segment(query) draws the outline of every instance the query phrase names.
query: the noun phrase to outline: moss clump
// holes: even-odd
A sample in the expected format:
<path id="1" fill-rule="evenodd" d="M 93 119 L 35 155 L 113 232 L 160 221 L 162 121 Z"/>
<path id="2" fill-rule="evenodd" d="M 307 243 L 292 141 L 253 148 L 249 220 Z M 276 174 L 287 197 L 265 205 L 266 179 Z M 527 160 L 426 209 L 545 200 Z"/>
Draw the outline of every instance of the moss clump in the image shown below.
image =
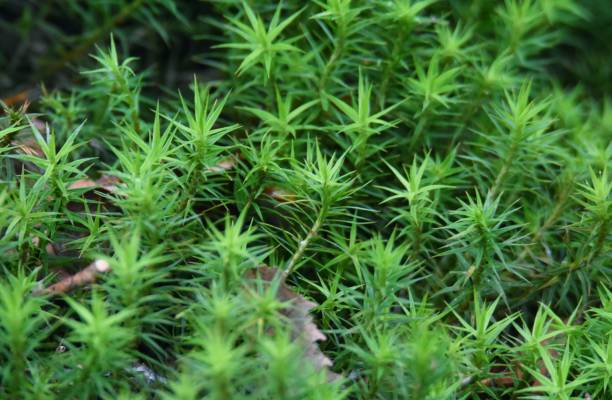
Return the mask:
<path id="1" fill-rule="evenodd" d="M 0 397 L 10 399 L 82 398 L 243 399 L 350 399 L 609 398 L 612 393 L 611 197 L 612 114 L 605 32 L 612 24 L 612 14 L 595 3 L 570 0 L 443 1 L 423 0 L 231 1 L 125 0 L 86 2 L 0 2 L 0 53 L 3 111 L 0 121 Z"/>

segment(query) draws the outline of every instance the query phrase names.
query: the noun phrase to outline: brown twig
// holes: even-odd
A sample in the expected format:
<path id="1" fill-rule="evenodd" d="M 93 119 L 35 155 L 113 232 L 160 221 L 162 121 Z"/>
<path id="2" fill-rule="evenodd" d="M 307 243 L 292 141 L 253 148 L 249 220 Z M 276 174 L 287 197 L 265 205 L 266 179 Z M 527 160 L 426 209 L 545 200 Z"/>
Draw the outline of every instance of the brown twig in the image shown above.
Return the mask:
<path id="1" fill-rule="evenodd" d="M 84 286 L 91 283 L 95 282 L 97 276 L 111 270 L 110 265 L 106 261 L 98 259 L 82 270 L 73 275 L 69 276 L 50 286 L 35 291 L 33 295 L 56 295 L 65 293 L 75 288 Z"/>

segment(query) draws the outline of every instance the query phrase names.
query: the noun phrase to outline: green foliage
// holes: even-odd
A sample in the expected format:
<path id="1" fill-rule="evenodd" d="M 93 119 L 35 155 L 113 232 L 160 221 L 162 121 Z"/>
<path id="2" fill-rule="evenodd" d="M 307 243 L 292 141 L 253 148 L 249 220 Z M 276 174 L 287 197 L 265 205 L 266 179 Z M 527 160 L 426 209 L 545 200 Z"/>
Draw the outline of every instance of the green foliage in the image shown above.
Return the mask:
<path id="1" fill-rule="evenodd" d="M 612 110 L 609 36 L 612 14 L 602 1 L 548 0 L 399 0 L 243 1 L 131 0 L 46 2 L 0 0 L 0 317 L 0 397 L 10 399 L 90 398 L 233 399 L 603 399 L 612 397 Z M 263 264 L 278 274 L 264 278 Z"/>

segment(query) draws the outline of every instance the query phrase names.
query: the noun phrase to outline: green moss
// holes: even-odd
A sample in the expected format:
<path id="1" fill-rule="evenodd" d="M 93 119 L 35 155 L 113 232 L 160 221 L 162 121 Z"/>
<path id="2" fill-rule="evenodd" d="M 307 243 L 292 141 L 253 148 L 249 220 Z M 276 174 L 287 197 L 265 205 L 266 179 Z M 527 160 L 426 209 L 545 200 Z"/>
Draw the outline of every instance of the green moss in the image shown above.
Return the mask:
<path id="1" fill-rule="evenodd" d="M 595 3 L 571 0 L 441 1 L 420 0 L 232 1 L 191 2 L 187 0 L 26 2 L 0 0 L 0 87 L 4 108 L 0 126 L 0 397 L 14 399 L 79 398 L 248 399 L 349 399 L 606 398 L 612 396 L 612 246 L 612 144 L 609 66 L 602 37 L 612 23 L 612 14 Z M 279 279 L 254 279 L 263 264 L 277 268 Z M 54 283 L 97 260 L 66 288 Z M 95 284 L 76 282 L 92 271 L 98 274 Z"/>

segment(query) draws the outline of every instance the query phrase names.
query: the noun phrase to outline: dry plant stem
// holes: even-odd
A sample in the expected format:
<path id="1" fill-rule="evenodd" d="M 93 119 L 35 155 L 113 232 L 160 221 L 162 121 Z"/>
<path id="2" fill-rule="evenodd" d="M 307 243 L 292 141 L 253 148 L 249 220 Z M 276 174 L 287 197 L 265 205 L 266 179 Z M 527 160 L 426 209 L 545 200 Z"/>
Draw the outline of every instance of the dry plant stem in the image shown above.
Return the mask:
<path id="1" fill-rule="evenodd" d="M 315 222 L 308 233 L 304 239 L 300 241 L 299 245 L 296 251 L 290 260 L 284 272 L 283 279 L 293 271 L 309 244 L 312 240 L 317 234 L 322 224 L 322 217 L 323 213 L 320 213 Z"/>
<path id="2" fill-rule="evenodd" d="M 103 260 L 96 260 L 85 268 L 75 274 L 63 279 L 60 281 L 46 288 L 39 290 L 34 293 L 36 295 L 54 295 L 66 293 L 71 290 L 94 282 L 98 275 L 108 272 L 111 269 L 109 263 Z"/>

